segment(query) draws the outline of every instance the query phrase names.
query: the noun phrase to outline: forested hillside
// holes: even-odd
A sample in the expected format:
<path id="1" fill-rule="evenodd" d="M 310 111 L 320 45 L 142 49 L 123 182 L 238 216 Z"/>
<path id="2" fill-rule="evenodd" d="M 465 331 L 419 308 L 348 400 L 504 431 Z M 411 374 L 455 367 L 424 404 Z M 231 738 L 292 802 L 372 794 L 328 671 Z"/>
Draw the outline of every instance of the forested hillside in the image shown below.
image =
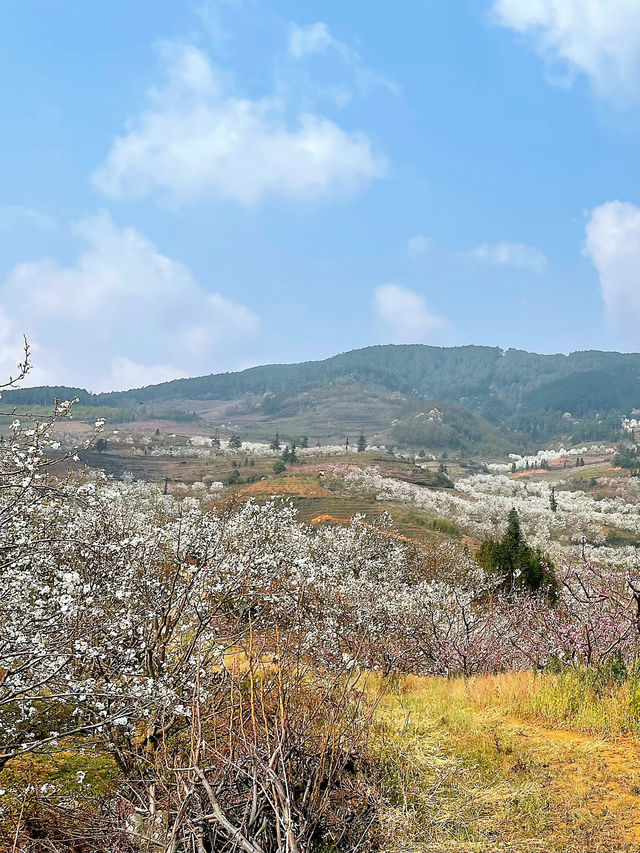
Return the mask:
<path id="1" fill-rule="evenodd" d="M 243 371 L 176 380 L 129 391 L 94 394 L 78 388 L 42 387 L 12 391 L 7 400 L 16 404 L 49 405 L 53 398 L 79 397 L 80 405 L 128 410 L 128 415 L 141 404 L 154 414 L 182 409 L 201 413 L 208 407 L 196 404 L 214 401 L 236 404 L 226 410 L 250 435 L 261 436 L 274 425 L 293 437 L 302 432 L 338 435 L 358 428 L 399 444 L 462 447 L 514 444 L 563 436 L 599 439 L 613 438 L 621 415 L 640 405 L 640 375 L 638 354 L 594 351 L 576 352 L 569 355 L 540 355 L 519 350 L 474 346 L 444 348 L 421 345 L 385 345 L 350 351 L 322 361 L 254 367 Z M 349 399 L 365 400 L 358 408 L 356 425 L 348 405 Z"/>

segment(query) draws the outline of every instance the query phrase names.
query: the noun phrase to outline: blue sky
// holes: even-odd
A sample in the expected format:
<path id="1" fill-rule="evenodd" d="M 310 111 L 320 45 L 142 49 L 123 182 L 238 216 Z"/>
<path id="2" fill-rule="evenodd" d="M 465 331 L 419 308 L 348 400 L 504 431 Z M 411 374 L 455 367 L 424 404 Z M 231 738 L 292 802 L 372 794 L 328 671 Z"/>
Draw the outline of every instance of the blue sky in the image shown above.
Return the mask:
<path id="1" fill-rule="evenodd" d="M 3 158 L 0 163 L 0 369 L 12 371 L 23 331 L 34 345 L 33 383 L 75 383 L 95 390 L 129 387 L 179 376 L 235 369 L 258 363 L 312 359 L 375 343 L 487 344 L 549 352 L 594 349 L 638 350 L 639 310 L 637 119 L 638 10 L 636 0 L 401 0 L 393 5 L 359 2 L 242 2 L 6 0 L 1 40 Z"/>

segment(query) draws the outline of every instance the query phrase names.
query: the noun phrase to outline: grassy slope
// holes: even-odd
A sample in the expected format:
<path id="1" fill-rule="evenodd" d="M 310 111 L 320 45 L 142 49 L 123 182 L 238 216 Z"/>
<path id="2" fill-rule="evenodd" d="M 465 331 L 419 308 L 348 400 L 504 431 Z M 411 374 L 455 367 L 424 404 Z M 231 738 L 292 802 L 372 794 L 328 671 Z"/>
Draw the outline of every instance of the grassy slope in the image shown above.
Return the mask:
<path id="1" fill-rule="evenodd" d="M 366 680 L 372 697 L 382 696 L 377 708 L 371 748 L 379 766 L 378 800 L 381 805 L 381 849 L 388 853 L 624 853 L 638 851 L 638 741 L 635 727 L 638 705 L 637 681 L 596 686 L 588 673 L 575 672 L 569 675 L 518 673 L 468 679 L 420 678 L 409 676 L 387 681 L 370 675 Z M 37 793 L 48 783 L 89 805 L 114 786 L 118 772 L 110 757 L 70 744 L 53 755 L 26 755 L 9 763 L 3 772 L 4 810 L 0 818 L 0 838 L 11 838 L 25 806 L 20 792 L 28 780 L 37 801 L 47 800 Z"/>
<path id="2" fill-rule="evenodd" d="M 630 682 L 609 688 L 605 695 L 588 694 L 579 683 L 560 682 L 559 676 L 514 673 L 471 680 L 404 677 L 384 697 L 380 705 L 378 750 L 387 764 L 385 784 L 390 803 L 385 813 L 387 852 L 435 853 L 567 851 L 620 852 L 638 850 L 638 738 L 627 733 L 637 707 L 637 687 Z M 558 712 L 571 706 L 576 697 L 581 701 L 582 717 Z"/>

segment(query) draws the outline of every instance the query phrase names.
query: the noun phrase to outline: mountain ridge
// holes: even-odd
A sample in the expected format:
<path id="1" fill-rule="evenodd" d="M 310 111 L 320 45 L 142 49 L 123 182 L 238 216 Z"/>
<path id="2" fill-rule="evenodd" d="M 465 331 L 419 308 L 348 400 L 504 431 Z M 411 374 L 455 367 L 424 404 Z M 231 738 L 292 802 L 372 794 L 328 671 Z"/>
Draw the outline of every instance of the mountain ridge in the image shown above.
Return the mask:
<path id="1" fill-rule="evenodd" d="M 424 344 L 381 344 L 345 351 L 326 358 L 297 362 L 272 363 L 257 365 L 237 371 L 227 371 L 173 379 L 120 391 L 91 392 L 81 387 L 61 385 L 57 386 L 45 385 L 26 387 L 7 392 L 26 401 L 38 391 L 46 389 L 64 389 L 90 399 L 94 405 L 111 405 L 113 399 L 147 396 L 155 389 L 164 389 L 173 388 L 179 385 L 248 375 L 268 371 L 292 371 L 302 368 L 317 367 L 334 363 L 358 355 L 384 351 L 408 351 L 435 354 L 470 352 L 493 354 L 498 358 L 521 356 L 542 360 L 576 360 L 589 357 L 600 357 L 624 360 L 640 359 L 640 353 L 627 353 L 603 350 L 577 350 L 567 354 L 562 353 L 546 354 L 513 348 L 505 348 L 471 344 L 452 347 L 440 347 Z M 163 395 L 160 399 L 175 399 L 175 395 L 167 396 Z"/>
<path id="2" fill-rule="evenodd" d="M 276 429 L 292 439 L 302 434 L 337 435 L 360 428 L 386 441 L 411 446 L 477 447 L 486 444 L 519 444 L 570 434 L 577 439 L 613 439 L 621 417 L 640 405 L 640 358 L 638 354 L 590 350 L 564 354 L 540 354 L 488 346 L 435 347 L 419 344 L 389 345 L 356 349 L 321 360 L 287 364 L 260 365 L 240 371 L 178 379 L 126 391 L 94 393 L 66 386 L 41 386 L 7 392 L 5 403 L 50 405 L 54 397 L 78 397 L 80 405 L 116 410 L 141 406 L 152 417 L 157 406 L 171 405 L 218 426 L 232 418 L 237 427 L 258 438 Z"/>

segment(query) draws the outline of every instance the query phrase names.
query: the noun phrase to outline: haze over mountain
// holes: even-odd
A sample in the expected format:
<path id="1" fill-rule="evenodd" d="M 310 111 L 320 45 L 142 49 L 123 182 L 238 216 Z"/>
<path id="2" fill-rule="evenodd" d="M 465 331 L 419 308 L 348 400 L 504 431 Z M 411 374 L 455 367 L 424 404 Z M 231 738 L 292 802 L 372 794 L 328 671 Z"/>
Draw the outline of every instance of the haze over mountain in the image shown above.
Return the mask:
<path id="1" fill-rule="evenodd" d="M 49 405 L 53 398 L 78 397 L 81 406 L 109 407 L 110 421 L 171 416 L 167 412 L 186 411 L 210 427 L 239 429 L 246 438 L 265 438 L 278 428 L 284 437 L 294 439 L 304 434 L 337 440 L 361 430 L 378 440 L 402 446 L 453 447 L 461 450 L 514 448 L 553 438 L 580 440 L 615 439 L 621 417 L 640 405 L 640 363 L 638 354 L 594 351 L 547 355 L 482 346 L 436 347 L 416 344 L 375 346 L 343 353 L 321 361 L 260 366 L 241 371 L 174 380 L 123 392 L 92 394 L 81 388 L 39 386 L 8 393 L 8 403 Z"/>

